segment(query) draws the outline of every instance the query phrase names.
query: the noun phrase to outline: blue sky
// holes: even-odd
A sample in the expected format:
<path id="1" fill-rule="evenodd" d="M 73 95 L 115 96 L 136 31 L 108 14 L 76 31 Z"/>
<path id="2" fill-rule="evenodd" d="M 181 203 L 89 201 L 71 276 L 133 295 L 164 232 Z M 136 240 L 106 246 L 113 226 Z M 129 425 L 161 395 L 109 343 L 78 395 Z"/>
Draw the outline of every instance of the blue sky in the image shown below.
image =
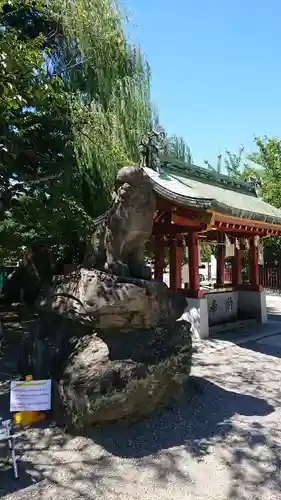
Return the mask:
<path id="1" fill-rule="evenodd" d="M 189 145 L 196 164 L 202 164 L 206 158 L 212 163 L 216 163 L 216 156 L 228 148 L 235 153 L 242 144 L 249 153 L 254 150 L 254 135 L 280 136 L 281 100 L 281 0 L 269 0 L 267 4 L 262 0 L 122 0 L 132 24 L 130 30 L 133 40 L 140 43 L 152 69 L 152 98 L 159 110 L 161 122 L 169 134 L 182 135 Z"/>

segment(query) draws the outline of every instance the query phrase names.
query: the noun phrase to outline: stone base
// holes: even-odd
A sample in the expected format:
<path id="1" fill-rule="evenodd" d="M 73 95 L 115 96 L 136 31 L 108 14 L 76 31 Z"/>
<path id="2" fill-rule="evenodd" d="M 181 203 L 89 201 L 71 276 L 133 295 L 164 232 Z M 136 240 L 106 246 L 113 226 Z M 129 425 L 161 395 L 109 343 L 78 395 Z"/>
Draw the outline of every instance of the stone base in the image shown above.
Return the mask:
<path id="1" fill-rule="evenodd" d="M 53 385 L 52 417 L 57 424 L 65 426 L 69 429 L 84 430 L 90 425 L 116 421 L 131 423 L 161 408 L 181 401 L 190 374 L 192 355 L 192 341 L 189 324 L 184 321 L 171 322 L 148 329 L 133 328 L 129 331 L 121 329 L 109 329 L 95 330 L 85 325 L 76 323 L 53 314 L 41 313 L 37 325 L 34 325 L 33 340 L 24 354 L 23 361 L 29 365 L 21 366 L 20 371 L 22 375 L 31 374 L 38 379 L 52 378 Z"/>
<path id="2" fill-rule="evenodd" d="M 218 291 L 214 293 L 207 293 L 205 296 L 207 303 L 209 319 L 209 326 L 221 324 L 236 320 L 238 312 L 238 291 Z"/>
<path id="3" fill-rule="evenodd" d="M 238 291 L 238 313 L 244 316 L 248 316 L 250 318 L 255 318 L 259 322 L 264 324 L 267 320 L 266 296 L 264 291 L 259 292 L 251 291 Z"/>
<path id="4" fill-rule="evenodd" d="M 171 298 L 167 286 L 162 283 L 132 278 L 123 278 L 95 270 L 82 269 L 66 277 L 59 277 L 49 286 L 43 288 L 37 302 L 38 309 L 44 312 L 53 312 L 60 316 L 87 325 L 93 325 L 101 329 L 114 328 L 149 328 L 164 320 L 176 319 Z"/>
<path id="5" fill-rule="evenodd" d="M 260 323 L 265 323 L 267 319 L 266 299 L 265 292 L 243 291 L 238 292 L 206 294 L 205 298 L 186 298 L 187 303 L 184 311 L 180 319 L 187 321 L 191 324 L 191 332 L 194 337 L 203 339 L 209 337 L 210 331 L 210 325 L 215 324 L 214 317 L 210 318 L 210 307 L 213 298 L 216 300 L 218 307 L 217 315 L 218 319 L 216 323 L 220 323 L 220 330 L 223 326 L 223 319 L 230 321 L 239 318 L 254 319 Z M 232 300 L 230 311 L 226 311 L 225 302 L 229 296 Z M 220 303 L 221 299 L 222 305 Z"/>
<path id="6" fill-rule="evenodd" d="M 117 421 L 124 421 L 129 423 L 136 421 L 158 409 L 174 403 L 183 397 L 185 384 L 189 378 L 191 366 L 192 346 L 188 325 L 184 322 L 177 323 L 147 330 L 132 330 L 131 332 L 105 331 L 72 340 L 71 346 L 64 369 L 56 386 L 56 395 L 54 405 L 54 418 L 59 423 L 63 416 L 63 422 L 78 429 L 94 424 Z"/>
<path id="7" fill-rule="evenodd" d="M 187 304 L 185 309 L 180 319 L 187 321 L 191 324 L 191 331 L 192 335 L 196 338 L 207 338 L 209 335 L 209 328 L 208 307 L 206 298 L 186 298 Z"/>

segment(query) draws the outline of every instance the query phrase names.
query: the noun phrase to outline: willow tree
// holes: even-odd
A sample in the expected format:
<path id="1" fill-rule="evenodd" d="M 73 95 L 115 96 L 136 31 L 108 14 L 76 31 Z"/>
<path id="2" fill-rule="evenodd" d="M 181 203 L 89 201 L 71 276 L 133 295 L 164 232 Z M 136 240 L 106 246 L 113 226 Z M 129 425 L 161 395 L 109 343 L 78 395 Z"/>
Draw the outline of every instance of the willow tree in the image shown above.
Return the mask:
<path id="1" fill-rule="evenodd" d="M 69 85 L 69 103 L 73 132 L 75 153 L 83 185 L 87 192 L 87 200 L 93 204 L 91 213 L 101 212 L 107 204 L 114 177 L 117 169 L 124 164 L 137 161 L 137 145 L 152 125 L 153 117 L 150 96 L 150 75 L 149 68 L 142 56 L 139 47 L 130 45 L 127 40 L 124 31 L 124 18 L 115 2 L 108 0 L 75 0 L 58 0 L 55 4 L 59 23 L 66 42 L 64 49 L 66 56 L 66 63 L 64 67 L 64 77 Z"/>
<path id="2" fill-rule="evenodd" d="M 6 1 L 0 0 L 0 90 L 1 96 L 0 105 L 0 240 L 2 248 L 7 251 L 39 241 L 46 246 L 66 244 L 72 241 L 72 235 L 66 234 L 70 219 L 73 231 L 83 228 L 83 221 L 77 217 L 79 210 L 73 209 L 73 203 L 67 191 L 69 179 L 73 176 L 75 161 L 73 152 L 71 126 L 68 116 L 67 95 L 63 79 L 57 75 L 49 74 L 46 63 L 50 48 L 49 32 L 55 32 L 56 25 L 51 26 L 51 16 L 46 18 L 35 2 L 14 0 Z M 68 226 L 64 221 L 68 218 Z M 87 219 L 84 213 L 83 220 Z"/>
<path id="3" fill-rule="evenodd" d="M 183 138 L 174 135 L 170 137 L 169 137 L 167 141 L 167 147 L 166 145 L 167 154 L 177 159 L 178 160 L 191 164 L 192 162 L 192 158 L 191 151 L 189 147 Z"/>
<path id="4" fill-rule="evenodd" d="M 17 193 L 17 202 L 12 211 L 7 209 L 2 226 L 2 245 L 9 237 L 11 249 L 16 234 L 18 246 L 38 239 L 47 245 L 63 249 L 84 240 L 90 229 L 91 218 L 100 213 L 106 208 L 116 169 L 125 163 L 137 160 L 137 144 L 151 126 L 152 118 L 149 89 L 149 69 L 138 47 L 129 45 L 124 34 L 124 20 L 118 7 L 109 0 L 60 0 L 44 1 L 13 0 L 0 3 L 2 10 L 1 24 L 5 27 L 1 39 L 11 67 L 18 63 L 17 51 L 10 49 L 9 32 L 20 40 L 19 45 L 26 55 L 27 64 L 20 67 L 24 94 L 28 95 L 28 103 L 23 100 L 21 105 L 12 95 L 3 113 L 5 124 L 2 145 L 9 139 L 8 134 L 14 133 L 13 145 L 22 139 L 21 150 L 36 138 L 36 147 L 32 146 L 33 156 L 25 155 L 25 163 L 18 162 L 13 151 L 9 158 L 10 178 L 19 166 L 24 167 L 23 177 L 32 170 L 36 179 L 42 170 L 42 151 L 44 155 L 44 178 L 49 179 L 49 174 L 58 171 L 61 175 L 53 181 L 36 185 L 36 190 L 25 189 L 20 200 Z M 3 92 L 18 95 L 17 87 L 3 81 Z M 8 121 L 9 116 L 17 116 L 17 127 Z M 58 170 L 52 158 L 54 146 L 57 160 Z M 7 171 L 7 162 L 4 158 L 3 171 Z M 36 42 L 36 54 L 30 52 Z M 30 75 L 38 75 L 35 83 Z M 56 149 L 61 142 L 61 151 Z M 46 84 L 51 91 L 46 92 Z"/>

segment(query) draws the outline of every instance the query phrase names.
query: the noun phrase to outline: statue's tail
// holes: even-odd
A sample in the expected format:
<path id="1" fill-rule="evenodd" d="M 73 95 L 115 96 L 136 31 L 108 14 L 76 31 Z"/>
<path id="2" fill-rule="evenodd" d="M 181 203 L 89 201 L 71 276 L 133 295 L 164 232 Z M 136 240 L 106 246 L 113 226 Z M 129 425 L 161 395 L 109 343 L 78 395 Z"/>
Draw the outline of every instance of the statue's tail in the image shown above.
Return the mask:
<path id="1" fill-rule="evenodd" d="M 109 216 L 110 210 L 105 211 L 103 214 L 99 216 L 94 219 L 93 220 L 93 226 L 96 227 L 101 224 L 107 221 Z"/>

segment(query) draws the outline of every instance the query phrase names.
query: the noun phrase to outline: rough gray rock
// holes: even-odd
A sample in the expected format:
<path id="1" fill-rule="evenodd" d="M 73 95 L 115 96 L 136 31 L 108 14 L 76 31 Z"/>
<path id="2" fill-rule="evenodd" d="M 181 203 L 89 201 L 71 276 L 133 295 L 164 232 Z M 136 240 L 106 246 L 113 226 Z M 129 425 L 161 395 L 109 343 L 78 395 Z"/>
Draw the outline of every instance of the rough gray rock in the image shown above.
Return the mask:
<path id="1" fill-rule="evenodd" d="M 131 421 L 136 420 L 180 398 L 184 385 L 190 374 L 192 351 L 191 337 L 188 323 L 181 321 L 163 325 L 150 329 L 132 329 L 126 332 L 118 329 L 108 329 L 100 331 L 91 331 L 87 327 L 65 320 L 58 321 L 57 316 L 42 315 L 33 344 L 33 374 L 38 378 L 52 378 L 54 389 L 53 414 L 55 422 L 79 428 L 84 428 L 91 424 L 122 420 Z"/>
<path id="2" fill-rule="evenodd" d="M 38 308 L 43 311 L 55 312 L 55 313 L 84 324 L 90 324 L 103 329 L 116 327 L 125 329 L 138 328 L 149 328 L 156 325 L 165 319 L 169 320 L 177 318 L 167 286 L 162 283 L 131 278 L 121 278 L 99 271 L 82 269 L 67 277 L 62 277 L 56 280 L 53 285 L 42 290 L 38 302 Z"/>
<path id="3" fill-rule="evenodd" d="M 97 423 L 122 420 L 130 421 L 138 419 L 170 403 L 181 396 L 184 384 L 190 375 L 192 349 L 188 323 L 178 322 L 148 330 L 134 330 L 120 335 L 115 331 L 107 331 L 73 339 L 67 364 L 58 383 L 56 396 L 60 403 L 54 406 L 60 411 L 61 403 L 68 422 L 78 428 Z"/>
<path id="4" fill-rule="evenodd" d="M 32 333 L 28 359 L 32 365 L 28 367 L 36 378 L 53 378 L 55 388 L 53 409 L 54 419 L 58 422 L 83 428 L 91 424 L 113 421 L 136 420 L 180 397 L 184 385 L 190 374 L 192 346 L 189 322 L 175 321 L 180 315 L 174 299 L 165 285 L 161 283 L 138 280 L 131 280 L 127 284 L 119 278 L 96 271 L 82 270 L 41 293 L 38 307 L 41 311 L 39 320 Z"/>

